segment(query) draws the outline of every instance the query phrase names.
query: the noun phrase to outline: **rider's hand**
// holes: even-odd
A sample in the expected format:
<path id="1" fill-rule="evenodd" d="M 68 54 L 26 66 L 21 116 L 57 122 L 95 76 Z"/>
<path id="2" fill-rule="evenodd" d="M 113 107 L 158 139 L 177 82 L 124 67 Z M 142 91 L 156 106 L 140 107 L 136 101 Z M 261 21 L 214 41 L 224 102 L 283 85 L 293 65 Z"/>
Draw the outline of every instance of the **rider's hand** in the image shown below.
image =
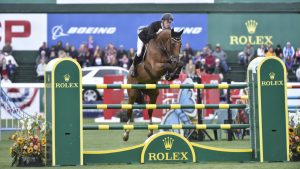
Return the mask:
<path id="1" fill-rule="evenodd" d="M 162 29 L 159 29 L 156 34 L 158 34 L 156 35 L 160 34 L 161 31 L 162 33 Z"/>

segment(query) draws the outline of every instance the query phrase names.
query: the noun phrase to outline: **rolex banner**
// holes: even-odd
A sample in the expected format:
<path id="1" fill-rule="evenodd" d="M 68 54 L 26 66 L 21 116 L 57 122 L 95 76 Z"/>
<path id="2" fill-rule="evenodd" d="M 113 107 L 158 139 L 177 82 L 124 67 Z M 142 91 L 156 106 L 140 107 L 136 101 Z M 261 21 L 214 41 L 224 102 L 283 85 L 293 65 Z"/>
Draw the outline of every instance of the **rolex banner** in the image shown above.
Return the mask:
<path id="1" fill-rule="evenodd" d="M 278 43 L 283 47 L 288 41 L 295 45 L 294 48 L 300 43 L 300 39 L 293 33 L 300 31 L 300 23 L 298 22 L 300 18 L 300 14 L 261 14 L 247 13 L 245 14 L 210 14 L 208 17 L 208 26 L 209 28 L 208 33 L 209 41 L 213 46 L 217 43 L 220 43 L 223 48 L 227 50 L 243 50 L 245 46 L 248 42 L 256 47 L 261 44 L 273 44 L 275 47 Z"/>
<path id="2" fill-rule="evenodd" d="M 172 132 L 163 132 L 158 134 L 154 135 L 145 142 L 145 145 L 142 151 L 141 159 L 141 163 L 150 162 L 195 162 L 195 153 L 193 148 L 191 144 L 187 139 L 180 135 Z"/>

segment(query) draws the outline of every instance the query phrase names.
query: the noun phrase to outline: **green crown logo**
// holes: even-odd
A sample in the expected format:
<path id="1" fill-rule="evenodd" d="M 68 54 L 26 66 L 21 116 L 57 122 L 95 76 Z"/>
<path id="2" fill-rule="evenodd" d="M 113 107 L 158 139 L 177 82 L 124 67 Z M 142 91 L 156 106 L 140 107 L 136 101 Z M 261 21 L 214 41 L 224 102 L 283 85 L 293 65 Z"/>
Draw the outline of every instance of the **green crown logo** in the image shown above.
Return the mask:
<path id="1" fill-rule="evenodd" d="M 270 72 L 269 75 L 270 79 L 273 80 L 275 79 L 275 75 L 277 75 L 273 72 Z"/>
<path id="2" fill-rule="evenodd" d="M 65 74 L 64 77 L 65 82 L 69 82 L 70 78 L 70 75 L 69 74 Z"/>
<path id="3" fill-rule="evenodd" d="M 245 22 L 246 27 L 249 34 L 254 34 L 256 30 L 258 23 L 254 20 L 249 20 Z"/>
<path id="4" fill-rule="evenodd" d="M 174 139 L 169 137 L 167 137 L 163 139 L 164 146 L 166 150 L 171 150 L 173 145 Z"/>

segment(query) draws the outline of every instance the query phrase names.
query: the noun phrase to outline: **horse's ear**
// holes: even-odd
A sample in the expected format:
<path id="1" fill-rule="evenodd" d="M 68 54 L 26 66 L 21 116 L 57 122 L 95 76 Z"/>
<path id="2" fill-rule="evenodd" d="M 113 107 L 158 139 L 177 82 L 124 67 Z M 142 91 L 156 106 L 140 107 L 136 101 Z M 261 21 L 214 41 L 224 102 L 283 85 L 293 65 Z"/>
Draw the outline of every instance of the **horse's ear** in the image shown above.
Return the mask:
<path id="1" fill-rule="evenodd" d="M 171 35 L 172 37 L 176 34 L 174 34 L 175 32 L 173 28 L 171 30 Z"/>
<path id="2" fill-rule="evenodd" d="M 179 33 L 179 36 L 181 36 L 184 30 L 183 28 Z"/>

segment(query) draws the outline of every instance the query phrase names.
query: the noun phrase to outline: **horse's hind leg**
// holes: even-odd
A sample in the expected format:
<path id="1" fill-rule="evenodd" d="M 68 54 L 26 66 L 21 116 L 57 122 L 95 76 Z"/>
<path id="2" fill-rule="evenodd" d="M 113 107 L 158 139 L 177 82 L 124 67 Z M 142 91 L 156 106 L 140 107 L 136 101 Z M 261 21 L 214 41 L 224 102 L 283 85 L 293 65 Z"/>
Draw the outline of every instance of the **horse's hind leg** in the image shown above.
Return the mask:
<path id="1" fill-rule="evenodd" d="M 150 99 L 150 104 L 156 104 L 156 101 L 159 94 L 159 90 L 157 89 L 153 89 L 155 90 L 147 91 L 149 92 L 148 95 Z M 149 125 L 150 124 L 153 124 L 152 119 L 152 117 L 153 109 L 148 109 L 148 114 L 150 121 Z M 148 138 L 149 137 L 153 135 L 153 130 L 149 130 Z"/>
<path id="2" fill-rule="evenodd" d="M 128 98 L 128 104 L 134 104 L 135 101 L 137 97 L 138 93 L 136 92 L 139 92 L 135 89 L 127 89 L 128 96 L 129 100 Z M 127 124 L 130 124 L 131 119 L 132 115 L 132 109 L 128 109 L 127 112 L 127 117 L 128 119 Z M 130 138 L 129 137 L 130 130 L 125 130 L 123 136 L 123 140 L 126 141 Z"/>

